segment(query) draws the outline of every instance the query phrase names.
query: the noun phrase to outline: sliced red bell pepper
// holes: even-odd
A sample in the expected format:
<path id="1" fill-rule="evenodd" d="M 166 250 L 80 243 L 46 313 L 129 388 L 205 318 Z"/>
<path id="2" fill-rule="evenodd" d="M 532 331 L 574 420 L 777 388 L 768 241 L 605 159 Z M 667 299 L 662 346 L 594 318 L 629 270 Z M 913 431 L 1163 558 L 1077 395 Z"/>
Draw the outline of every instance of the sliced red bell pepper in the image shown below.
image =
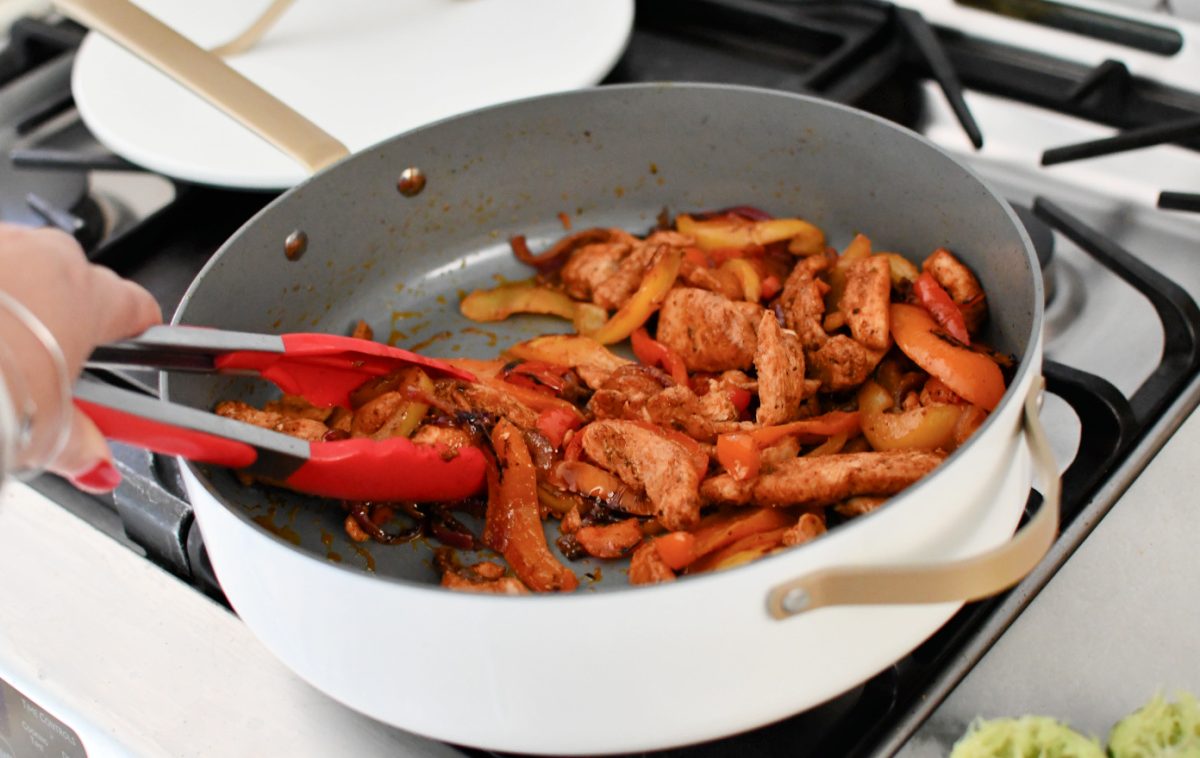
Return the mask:
<path id="1" fill-rule="evenodd" d="M 732 403 L 740 416 L 745 413 L 749 406 L 753 396 L 749 390 L 738 387 L 731 387 L 728 391 L 728 395 Z"/>
<path id="2" fill-rule="evenodd" d="M 581 426 L 582 421 L 577 413 L 561 408 L 549 408 L 542 411 L 537 418 L 536 425 L 537 430 L 557 449 L 561 446 L 568 430 L 577 429 Z"/>
<path id="3" fill-rule="evenodd" d="M 505 381 L 551 395 L 558 396 L 566 385 L 565 375 L 570 371 L 569 367 L 556 365 L 539 361 L 522 361 L 513 365 L 507 366 L 502 373 Z"/>
<path id="4" fill-rule="evenodd" d="M 582 444 L 583 439 L 581 434 L 575 434 L 568 443 L 563 453 L 563 457 L 564 461 L 577 461 L 581 459 L 583 450 Z"/>
<path id="5" fill-rule="evenodd" d="M 763 300 L 767 301 L 771 300 L 782 291 L 782 284 L 779 277 L 773 274 L 770 274 L 762 279 L 761 288 L 761 296 Z"/>
<path id="6" fill-rule="evenodd" d="M 913 293 L 920 305 L 930 313 L 935 321 L 953 337 L 966 346 L 970 346 L 970 339 L 964 316 L 958 306 L 940 284 L 927 272 L 922 272 L 913 283 Z"/>
<path id="7" fill-rule="evenodd" d="M 683 386 L 689 386 L 686 366 L 680 356 L 670 348 L 649 336 L 648 332 L 644 327 L 640 327 L 631 334 L 631 345 L 636 358 L 644 365 L 658 367 L 669 373 L 676 382 Z"/>

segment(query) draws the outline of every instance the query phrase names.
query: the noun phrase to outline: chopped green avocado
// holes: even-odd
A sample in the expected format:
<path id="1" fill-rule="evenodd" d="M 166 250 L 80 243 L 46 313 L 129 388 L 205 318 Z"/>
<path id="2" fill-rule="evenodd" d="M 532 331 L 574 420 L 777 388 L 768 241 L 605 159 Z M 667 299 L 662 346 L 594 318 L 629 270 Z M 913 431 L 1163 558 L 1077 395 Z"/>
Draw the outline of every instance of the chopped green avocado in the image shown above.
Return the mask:
<path id="1" fill-rule="evenodd" d="M 1087 738 L 1052 718 L 1035 716 L 1027 716 L 1017 719 L 977 720 L 968 731 L 955 745 L 949 758 L 1106 758 L 1097 740 Z"/>
<path id="2" fill-rule="evenodd" d="M 1108 746 L 1111 758 L 1200 758 L 1200 705 L 1194 697 L 1187 693 L 1178 693 L 1176 702 L 1168 703 L 1158 694 L 1146 705 L 1116 724 L 1109 734 Z"/>

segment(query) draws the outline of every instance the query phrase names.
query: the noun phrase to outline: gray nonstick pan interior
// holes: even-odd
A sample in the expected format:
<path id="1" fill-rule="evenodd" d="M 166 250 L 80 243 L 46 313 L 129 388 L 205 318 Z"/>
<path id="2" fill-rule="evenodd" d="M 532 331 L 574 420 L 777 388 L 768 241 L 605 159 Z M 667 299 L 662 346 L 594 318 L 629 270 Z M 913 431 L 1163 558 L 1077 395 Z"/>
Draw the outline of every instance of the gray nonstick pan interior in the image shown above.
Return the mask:
<path id="1" fill-rule="evenodd" d="M 715 85 L 639 85 L 595 89 L 529 100 L 468 114 L 408 133 L 355 155 L 279 198 L 230 239 L 193 284 L 175 317 L 178 323 L 272 333 L 302 331 L 346 333 L 360 317 L 372 325 L 377 338 L 432 355 L 490 358 L 511 343 L 544 333 L 570 330 L 567 323 L 554 318 L 518 317 L 499 324 L 473 324 L 458 314 L 459 297 L 474 289 L 532 276 L 510 253 L 508 237 L 524 233 L 535 252 L 566 233 L 556 214 L 567 213 L 575 229 L 613 225 L 643 235 L 665 207 L 671 214 L 751 204 L 779 216 L 800 216 L 820 226 L 839 250 L 858 231 L 871 237 L 875 249 L 901 252 L 917 262 L 938 246 L 949 247 L 973 268 L 990 296 L 989 343 L 1021 357 L 1040 325 L 1041 282 L 1022 228 L 1004 202 L 952 158 L 901 128 L 841 105 L 763 90 Z M 345 512 L 336 504 L 260 487 L 244 488 L 229 471 L 197 467 L 212 490 L 253 528 L 265 529 L 325 562 L 416 582 L 437 582 L 425 541 L 395 546 L 351 543 L 341 530 Z M 226 377 L 178 374 L 163 382 L 170 399 L 205 409 L 228 397 L 261 403 L 273 393 L 265 383 Z M 604 562 L 602 583 L 583 579 L 598 563 L 571 563 L 586 590 L 626 584 L 620 565 Z M 427 178 L 424 190 L 411 198 L 396 189 L 400 173 L 417 166 Z M 308 237 L 304 253 L 294 262 L 285 255 L 285 240 L 296 231 Z"/>

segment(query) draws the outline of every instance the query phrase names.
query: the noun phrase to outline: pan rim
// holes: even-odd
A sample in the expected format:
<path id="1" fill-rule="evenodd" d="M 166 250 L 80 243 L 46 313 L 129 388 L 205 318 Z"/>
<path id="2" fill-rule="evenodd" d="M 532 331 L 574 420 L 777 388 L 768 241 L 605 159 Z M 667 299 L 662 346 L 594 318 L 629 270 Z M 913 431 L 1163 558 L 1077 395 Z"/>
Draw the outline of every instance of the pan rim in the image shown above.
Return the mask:
<path id="1" fill-rule="evenodd" d="M 333 164 L 284 192 L 257 212 L 222 244 L 191 282 L 172 317 L 171 324 L 182 324 L 188 305 L 209 272 L 233 249 L 238 239 L 261 218 L 326 175 L 389 144 L 454 122 L 496 111 L 532 105 L 539 102 L 643 90 L 732 92 L 800 101 L 811 107 L 829 108 L 851 117 L 864 118 L 881 128 L 894 130 L 939 154 L 973 180 L 1003 212 L 1009 224 L 1017 233 L 1032 281 L 1033 306 L 1024 354 L 1019 359 L 1018 367 L 999 404 L 972 438 L 913 486 L 889 500 L 888 512 L 895 512 L 927 490 L 930 483 L 945 480 L 958 462 L 995 428 L 1002 413 L 1023 402 L 1022 394 L 1035 371 L 1040 372 L 1044 315 L 1044 282 L 1031 239 L 1010 204 L 966 162 L 913 130 L 866 111 L 818 97 L 759 87 L 731 84 L 676 82 L 648 82 L 603 86 L 535 96 L 493 105 L 451 116 L 382 140 Z M 435 584 L 371 572 L 356 566 L 332 562 L 256 524 L 246 511 L 223 496 L 197 464 L 181 459 L 181 463 L 210 496 L 261 538 L 267 538 L 330 569 L 342 570 L 361 579 L 383 581 L 398 588 L 461 597 L 465 594 Z M 588 593 L 533 593 L 522 596 L 491 596 L 485 593 L 470 593 L 473 599 L 485 602 L 517 603 L 584 602 L 583 598 L 623 595 L 629 591 L 665 591 L 678 582 L 642 586 L 615 586 Z M 838 539 L 852 529 L 875 523 L 885 509 L 879 509 L 823 534 L 811 542 L 734 568 L 738 572 L 762 566 L 780 567 L 800 554 L 806 545 Z M 731 572 L 723 571 L 678 577 L 692 587 L 699 581 L 717 582 Z M 160 396 L 170 399 L 169 374 L 160 376 Z"/>

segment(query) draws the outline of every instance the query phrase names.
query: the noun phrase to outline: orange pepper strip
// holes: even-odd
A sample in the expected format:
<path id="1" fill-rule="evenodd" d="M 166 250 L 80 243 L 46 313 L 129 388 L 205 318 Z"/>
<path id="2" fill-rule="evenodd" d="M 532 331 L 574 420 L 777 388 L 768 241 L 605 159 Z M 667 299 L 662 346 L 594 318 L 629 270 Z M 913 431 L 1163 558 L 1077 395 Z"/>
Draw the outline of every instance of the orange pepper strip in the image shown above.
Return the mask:
<path id="1" fill-rule="evenodd" d="M 613 344 L 629 337 L 633 331 L 644 324 L 659 306 L 675 282 L 682 262 L 682 254 L 678 248 L 667 248 L 647 273 L 638 289 L 634 293 L 614 314 L 611 318 L 595 331 L 587 335 L 591 337 L 602 344 Z"/>
<path id="2" fill-rule="evenodd" d="M 795 514 L 782 509 L 760 507 L 758 508 L 739 508 L 705 517 L 692 532 L 695 540 L 695 553 L 698 558 L 720 549 L 751 534 L 792 526 L 796 519 Z"/>
<path id="3" fill-rule="evenodd" d="M 675 351 L 658 341 L 650 337 L 648 331 L 643 327 L 638 327 L 631 335 L 631 344 L 633 351 L 639 362 L 645 365 L 659 367 L 670 374 L 675 382 L 683 386 L 689 386 L 689 382 L 685 363 Z"/>
<path id="4" fill-rule="evenodd" d="M 781 425 L 763 427 L 747 433 L 760 447 L 768 447 L 786 436 L 799 435 L 826 437 L 842 434 L 852 437 L 860 432 L 860 414 L 856 411 L 833 411 L 825 414 Z"/>
<path id="5" fill-rule="evenodd" d="M 687 573 L 691 574 L 730 568 L 752 561 L 765 555 L 782 545 L 786 527 L 771 530 L 748 535 L 698 560 L 689 566 Z"/>
<path id="6" fill-rule="evenodd" d="M 998 405 L 1005 391 L 1003 375 L 999 367 L 988 357 L 971 349 L 956 345 L 938 335 L 938 325 L 923 308 L 894 302 L 891 306 L 891 332 L 900 350 L 928 373 L 938 378 L 959 396 L 990 411 Z"/>
<path id="7" fill-rule="evenodd" d="M 665 534 L 655 539 L 653 544 L 663 562 L 673 570 L 680 570 L 698 558 L 695 549 L 695 537 L 692 533 L 678 531 Z"/>
<path id="8" fill-rule="evenodd" d="M 539 515 L 537 477 L 530 453 L 520 430 L 502 418 L 493 430 L 492 441 L 500 468 L 490 468 L 488 479 L 489 494 L 484 531 L 484 543 L 502 554 L 520 580 L 533 591 L 574 590 L 579 582 L 573 573 L 559 562 L 549 550 Z"/>
<path id="9" fill-rule="evenodd" d="M 744 433 L 729 433 L 718 436 L 716 444 L 716 454 L 718 462 L 737 480 L 743 480 L 751 478 L 757 475 L 761 464 L 758 445 L 750 434 Z"/>

